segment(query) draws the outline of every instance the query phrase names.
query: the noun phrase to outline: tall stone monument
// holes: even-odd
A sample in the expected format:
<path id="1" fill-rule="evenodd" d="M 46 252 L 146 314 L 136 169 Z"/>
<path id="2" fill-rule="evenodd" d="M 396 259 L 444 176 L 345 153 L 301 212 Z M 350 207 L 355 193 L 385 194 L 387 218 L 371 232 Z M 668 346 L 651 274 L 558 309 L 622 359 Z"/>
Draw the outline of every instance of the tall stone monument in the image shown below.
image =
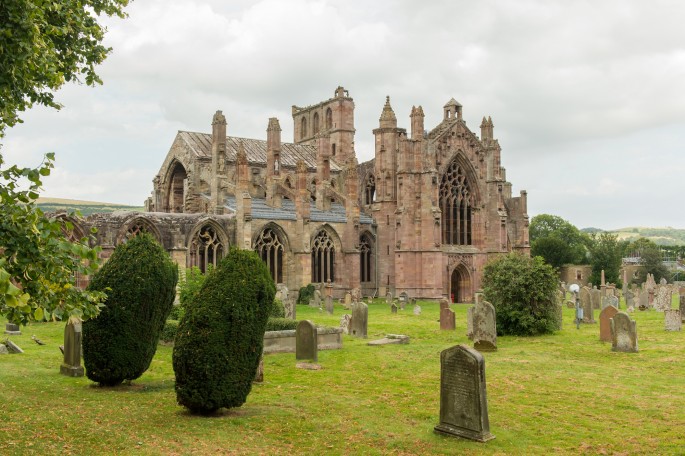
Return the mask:
<path id="1" fill-rule="evenodd" d="M 440 409 L 440 423 L 434 428 L 436 432 L 447 435 L 460 437 L 481 442 L 485 442 L 496 437 L 490 433 L 487 402 L 484 358 L 479 352 L 464 345 L 457 345 L 441 352 Z"/>

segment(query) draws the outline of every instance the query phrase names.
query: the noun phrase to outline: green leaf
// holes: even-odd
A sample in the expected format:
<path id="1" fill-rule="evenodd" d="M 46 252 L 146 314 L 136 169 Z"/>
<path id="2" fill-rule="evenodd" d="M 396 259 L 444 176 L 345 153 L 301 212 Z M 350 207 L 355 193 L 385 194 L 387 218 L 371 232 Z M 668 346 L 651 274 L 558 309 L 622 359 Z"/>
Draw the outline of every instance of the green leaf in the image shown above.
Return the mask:
<path id="1" fill-rule="evenodd" d="M 44 317 L 44 310 L 42 307 L 38 307 L 34 312 L 34 314 L 33 314 L 36 321 L 42 321 Z"/>

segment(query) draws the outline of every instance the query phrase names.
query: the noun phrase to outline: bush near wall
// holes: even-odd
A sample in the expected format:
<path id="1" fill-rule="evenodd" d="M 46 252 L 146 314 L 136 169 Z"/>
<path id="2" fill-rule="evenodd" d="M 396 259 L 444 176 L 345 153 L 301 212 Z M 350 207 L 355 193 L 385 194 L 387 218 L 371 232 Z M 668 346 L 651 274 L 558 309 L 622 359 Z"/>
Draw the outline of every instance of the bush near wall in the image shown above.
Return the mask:
<path id="1" fill-rule="evenodd" d="M 251 389 L 262 353 L 264 333 L 275 295 L 275 286 L 266 266 L 255 252 L 233 248 L 219 263 L 214 272 L 206 277 L 204 284 L 187 306 L 175 339 L 172 359 L 176 380 L 175 388 L 178 403 L 197 413 L 207 414 L 223 407 L 238 407 L 244 403 Z"/>
<path id="2" fill-rule="evenodd" d="M 116 247 L 111 257 L 93 277 L 88 286 L 89 290 L 104 291 L 109 296 L 99 317 L 83 322 L 83 357 L 87 377 L 101 385 L 112 386 L 138 378 L 147 370 L 155 353 L 160 334 L 173 305 L 178 277 L 177 267 L 166 252 L 151 235 L 141 234 Z"/>

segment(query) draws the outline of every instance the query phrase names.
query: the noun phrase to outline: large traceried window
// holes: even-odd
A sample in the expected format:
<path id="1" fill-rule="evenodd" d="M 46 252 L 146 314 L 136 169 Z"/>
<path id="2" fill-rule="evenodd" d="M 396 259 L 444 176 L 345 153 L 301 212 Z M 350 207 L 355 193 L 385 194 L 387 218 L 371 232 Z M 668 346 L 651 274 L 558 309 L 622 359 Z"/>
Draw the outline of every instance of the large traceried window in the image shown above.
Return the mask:
<path id="1" fill-rule="evenodd" d="M 204 273 L 206 273 L 209 265 L 216 266 L 217 262 L 223 257 L 225 249 L 214 227 L 210 225 L 204 225 L 197 233 L 191 242 L 190 249 L 190 256 L 191 266 L 196 266 Z"/>
<path id="2" fill-rule="evenodd" d="M 375 190 L 376 192 L 375 183 L 375 178 L 373 174 L 369 174 L 367 178 L 365 183 L 364 198 L 364 204 L 369 205 L 373 203 L 375 199 Z"/>
<path id="3" fill-rule="evenodd" d="M 271 276 L 276 283 L 283 283 L 283 260 L 284 248 L 282 243 L 275 231 L 270 228 L 266 228 L 261 233 L 255 242 L 254 249 L 265 263 L 270 272 Z"/>
<path id="4" fill-rule="evenodd" d="M 148 233 L 152 235 L 152 236 L 156 238 L 153 230 L 147 221 L 140 219 L 136 219 L 129 227 L 125 235 L 125 239 L 128 240 L 142 233 Z"/>
<path id="5" fill-rule="evenodd" d="M 325 230 L 321 230 L 314 239 L 312 246 L 311 257 L 312 283 L 324 283 L 329 281 L 334 282 L 335 278 L 334 264 L 335 256 L 335 249 L 333 241 Z"/>
<path id="6" fill-rule="evenodd" d="M 442 177 L 440 188 L 440 205 L 442 212 L 442 243 L 454 245 L 472 245 L 472 218 L 473 196 L 464 170 L 455 159 Z"/>
<path id="7" fill-rule="evenodd" d="M 360 238 L 360 282 L 372 282 L 373 273 L 372 272 L 372 254 L 371 241 L 367 235 L 363 234 Z"/>

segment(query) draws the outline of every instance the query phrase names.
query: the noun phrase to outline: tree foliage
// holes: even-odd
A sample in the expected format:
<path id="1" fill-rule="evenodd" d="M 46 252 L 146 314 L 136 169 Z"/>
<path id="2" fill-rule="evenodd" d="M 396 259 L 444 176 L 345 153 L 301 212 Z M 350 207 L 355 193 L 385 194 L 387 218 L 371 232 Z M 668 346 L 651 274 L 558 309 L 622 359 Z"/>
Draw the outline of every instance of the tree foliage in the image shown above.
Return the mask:
<path id="1" fill-rule="evenodd" d="M 530 257 L 513 252 L 496 258 L 486 264 L 483 277 L 483 289 L 485 299 L 494 305 L 496 312 L 497 335 L 512 335 L 527 336 L 551 333 L 560 328 L 560 322 L 558 317 L 556 292 L 558 281 L 558 276 L 552 267 L 544 262 L 541 257 Z"/>
<path id="2" fill-rule="evenodd" d="M 0 313 L 13 323 L 23 325 L 32 320 L 38 321 L 67 318 L 86 319 L 96 316 L 99 312 L 105 296 L 101 291 L 83 291 L 76 286 L 76 277 L 93 274 L 98 266 L 99 247 L 90 248 L 88 237 L 70 243 L 66 236 L 74 228 L 67 219 L 47 216 L 35 205 L 42 178 L 49 175 L 53 165 L 54 154 L 47 154 L 44 162 L 37 168 L 3 167 L 4 163 L 0 155 L 0 244 Z"/>
<path id="3" fill-rule="evenodd" d="M 592 240 L 590 248 L 590 262 L 592 269 L 590 280 L 594 285 L 601 285 L 601 271 L 604 270 L 606 282 L 615 283 L 618 287 L 622 286 L 622 282 L 620 278 L 620 271 L 622 264 L 622 259 L 626 249 L 627 243 L 618 240 L 618 236 L 607 232 L 592 235 Z"/>
<path id="4" fill-rule="evenodd" d="M 0 5 L 0 138 L 6 128 L 22 121 L 18 114 L 36 104 L 60 109 L 60 105 L 55 101 L 53 92 L 60 88 L 65 82 L 74 81 L 84 82 L 89 85 L 101 84 L 101 80 L 95 71 L 95 66 L 103 62 L 111 49 L 102 45 L 105 29 L 97 21 L 100 15 L 125 17 L 124 9 L 129 0 L 82 0 L 78 1 L 50 0 L 37 1 L 31 0 L 3 0 Z"/>
<path id="5" fill-rule="evenodd" d="M 160 335 L 174 302 L 178 277 L 177 265 L 151 235 L 143 233 L 117 246 L 109 260 L 95 275 L 88 286 L 89 290 L 107 290 L 108 296 L 105 308 L 98 317 L 83 323 L 83 348 L 84 364 L 88 378 L 103 385 L 111 386 L 140 377 L 148 368 L 155 353 Z"/>
<path id="6" fill-rule="evenodd" d="M 574 225 L 558 216 L 546 214 L 541 214 L 534 217 L 531 221 L 529 230 L 531 245 L 531 255 L 540 256 L 549 264 L 557 268 L 567 264 L 584 264 L 586 260 L 588 239 L 586 235 L 578 230 Z"/>
<path id="7" fill-rule="evenodd" d="M 222 407 L 238 407 L 244 403 L 251 389 L 262 352 L 264 332 L 275 295 L 275 286 L 266 265 L 255 252 L 233 248 L 212 273 L 208 275 L 201 289 L 187 306 L 185 314 L 180 322 L 173 350 L 173 366 L 176 378 L 175 386 L 178 403 L 197 413 L 210 413 Z"/>
<path id="8" fill-rule="evenodd" d="M 669 279 L 669 271 L 663 262 L 663 254 L 660 248 L 653 242 L 646 238 L 640 238 L 630 244 L 627 250 L 638 254 L 640 258 L 640 264 L 644 267 L 638 270 L 638 279 L 639 283 L 645 282 L 647 274 L 653 274 L 655 281 L 658 282 L 663 278 Z"/>

